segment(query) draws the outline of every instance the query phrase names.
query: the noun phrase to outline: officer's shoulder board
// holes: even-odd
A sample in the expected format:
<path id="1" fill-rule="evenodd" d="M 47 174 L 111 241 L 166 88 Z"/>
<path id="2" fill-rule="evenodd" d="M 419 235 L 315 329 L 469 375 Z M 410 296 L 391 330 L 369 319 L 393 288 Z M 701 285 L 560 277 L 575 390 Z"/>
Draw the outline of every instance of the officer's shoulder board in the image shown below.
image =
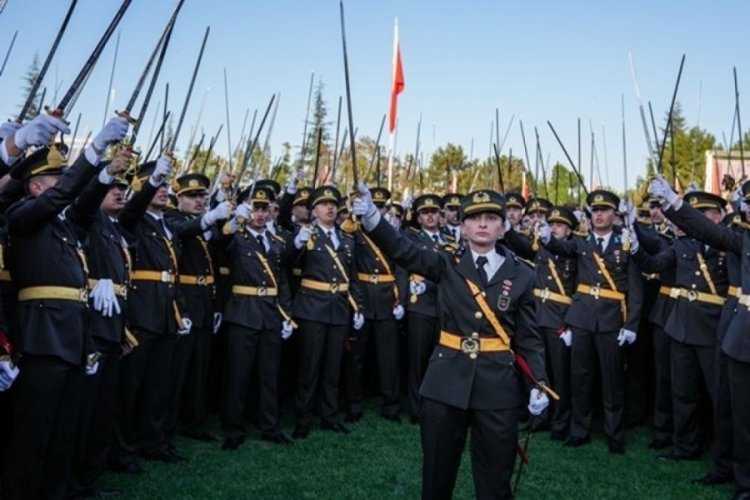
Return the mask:
<path id="1" fill-rule="evenodd" d="M 531 269 L 535 269 L 536 265 L 535 263 L 526 259 L 520 257 L 514 253 L 512 255 L 516 262 L 522 263 L 526 265 Z"/>
<path id="2" fill-rule="evenodd" d="M 284 243 L 285 241 L 285 239 L 281 236 L 277 234 L 273 233 L 271 233 L 273 238 L 280 242 Z"/>
<path id="3" fill-rule="evenodd" d="M 450 254 L 454 254 L 455 255 L 458 251 L 460 247 L 460 245 L 454 242 L 449 242 L 447 243 L 441 247 L 444 251 Z"/>

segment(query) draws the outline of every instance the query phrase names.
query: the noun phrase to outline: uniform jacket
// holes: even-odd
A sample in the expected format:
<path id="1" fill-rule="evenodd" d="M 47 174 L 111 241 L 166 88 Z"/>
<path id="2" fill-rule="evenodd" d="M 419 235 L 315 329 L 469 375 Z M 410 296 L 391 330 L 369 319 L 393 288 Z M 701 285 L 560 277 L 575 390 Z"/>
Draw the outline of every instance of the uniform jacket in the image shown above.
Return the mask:
<path id="1" fill-rule="evenodd" d="M 352 309 L 346 293 L 311 290 L 300 286 L 295 295 L 292 308 L 294 317 L 333 325 L 349 325 L 352 317 Z M 345 283 L 346 280 L 324 245 L 333 248 L 331 241 L 316 224 L 312 238 L 315 247 L 309 251 L 306 244 L 298 250 L 293 243 L 287 246 L 285 252 L 285 261 L 292 262 L 301 269 L 301 279 L 310 279 L 327 283 Z M 356 278 L 356 270 L 354 257 L 355 245 L 354 238 L 337 227 L 335 230 L 340 243 L 335 251 L 349 281 L 349 293 L 361 310 L 363 302 L 360 284 Z"/>
<path id="2" fill-rule="evenodd" d="M 356 275 L 351 279 L 357 279 L 362 290 L 363 304 L 363 312 L 366 319 L 371 320 L 384 320 L 393 319 L 393 310 L 395 303 L 400 302 L 399 287 L 396 282 L 382 283 L 374 281 L 381 275 L 390 275 L 395 279 L 397 270 L 395 264 L 381 252 L 383 259 L 378 256 L 376 251 L 366 239 L 367 237 L 360 230 L 354 233 L 355 249 Z M 359 274 L 367 275 L 369 279 L 360 279 Z M 375 248 L 379 250 L 376 244 Z"/>
<path id="3" fill-rule="evenodd" d="M 87 277 L 84 265 L 82 242 L 85 236 L 83 231 L 60 215 L 63 211 L 85 187 L 91 178 L 98 173 L 98 169 L 87 161 L 84 155 L 80 155 L 78 160 L 59 179 L 56 185 L 48 189 L 37 198 L 27 197 L 10 206 L 6 213 L 11 241 L 9 251 L 9 267 L 17 290 L 35 286 L 56 286 L 83 289 L 87 288 Z M 85 303 L 70 300 L 43 299 L 19 302 L 17 311 L 18 329 L 15 348 L 19 353 L 43 356 L 56 356 L 72 364 L 82 365 L 91 347 L 87 329 L 87 307 Z M 91 214 L 98 209 L 98 205 L 81 207 Z"/>
<path id="4" fill-rule="evenodd" d="M 414 313 L 429 317 L 438 318 L 438 288 L 435 282 L 415 273 L 403 272 L 407 277 L 401 291 L 402 302 L 410 314 Z M 450 251 L 455 251 L 455 247 L 448 247 L 448 240 L 441 240 L 437 243 L 423 230 L 410 228 L 404 234 L 423 250 L 429 250 L 436 253 L 450 249 Z M 409 287 L 409 281 L 413 278 L 422 279 L 425 286 L 425 292 L 412 298 Z"/>
<path id="5" fill-rule="evenodd" d="M 569 240 L 562 241 L 552 238 L 546 246 L 552 253 L 577 259 L 577 268 L 578 284 L 593 286 L 609 289 L 609 284 L 597 265 L 593 255 L 595 253 L 603 258 L 604 264 L 615 284 L 618 291 L 626 294 L 626 317 L 624 322 L 620 301 L 593 296 L 576 292 L 573 296 L 573 302 L 566 315 L 565 322 L 572 326 L 590 331 L 611 332 L 623 328 L 637 332 L 641 314 L 642 292 L 642 278 L 640 269 L 632 260 L 629 254 L 622 249 L 621 230 L 615 227 L 603 254 L 597 249 L 595 234 L 589 233 L 586 237 L 575 235 Z"/>
<path id="6" fill-rule="evenodd" d="M 669 209 L 664 213 L 680 227 L 690 231 L 702 241 L 716 248 L 733 253 L 741 260 L 741 282 L 743 293 L 747 294 L 750 289 L 750 231 L 731 229 L 725 226 L 714 224 L 701 213 L 684 202 L 679 210 Z M 748 306 L 737 305 L 737 313 L 731 318 L 721 345 L 721 349 L 727 356 L 745 363 L 750 363 L 750 311 Z"/>
<path id="7" fill-rule="evenodd" d="M 533 250 L 532 243 L 528 238 L 511 229 L 505 235 L 505 243 L 522 257 L 534 261 L 536 273 L 535 288 L 542 290 L 547 289 L 555 293 L 562 294 L 572 297 L 575 291 L 577 264 L 576 259 L 555 255 L 541 245 L 537 251 Z M 558 329 L 564 326 L 564 318 L 570 306 L 551 300 L 544 300 L 540 297 L 536 297 L 536 316 L 538 325 L 542 327 Z M 549 265 L 554 267 L 558 277 L 563 286 L 563 291 L 561 291 Z"/>
<path id="8" fill-rule="evenodd" d="M 420 274 L 435 282 L 438 288 L 441 329 L 466 338 L 476 332 L 480 338 L 497 338 L 496 334 L 476 303 L 466 282 L 467 278 L 481 288 L 479 277 L 470 252 L 457 252 L 453 255 L 422 248 L 382 219 L 370 234 L 387 255 L 408 271 Z M 420 391 L 423 397 L 464 409 L 506 409 L 519 406 L 525 398 L 520 391 L 519 374 L 514 364 L 514 354 L 510 351 L 480 353 L 475 359 L 460 351 L 438 345 L 431 356 Z M 534 318 L 533 271 L 517 259 L 512 252 L 501 247 L 505 260 L 484 290 L 488 302 L 511 339 L 512 350 L 525 357 L 537 380 L 545 380 L 543 342 Z"/>
<path id="9" fill-rule="evenodd" d="M 708 271 L 719 295 L 726 296 L 728 284 L 724 253 L 710 248 L 706 251 L 704 244 L 693 238 L 685 236 L 676 238 L 671 246 L 658 254 L 650 256 L 641 249 L 634 255 L 634 259 L 645 272 L 660 272 L 667 269 L 675 269 L 675 283 L 677 287 L 704 293 L 711 293 L 709 285 L 700 269 L 699 256 L 705 259 Z M 701 346 L 715 346 L 717 325 L 722 306 L 707 303 L 696 300 L 692 301 L 684 297 L 678 297 L 664 328 L 666 333 L 678 342 Z"/>
<path id="10" fill-rule="evenodd" d="M 282 257 L 285 246 L 283 239 L 275 236 L 269 231 L 265 231 L 264 235 L 269 244 L 268 253 L 264 250 L 256 239 L 248 230 L 242 228 L 227 239 L 227 250 L 229 255 L 231 284 L 249 287 L 263 287 L 272 288 L 275 282 L 278 291 L 276 297 L 266 296 L 248 296 L 229 292 L 225 305 L 223 318 L 224 322 L 233 323 L 254 330 L 272 330 L 280 332 L 283 319 L 278 308 L 280 306 L 287 314 L 291 314 L 291 298 L 287 275 L 282 265 Z M 273 276 L 269 276 L 267 268 L 263 264 L 259 254 L 265 258 Z"/>

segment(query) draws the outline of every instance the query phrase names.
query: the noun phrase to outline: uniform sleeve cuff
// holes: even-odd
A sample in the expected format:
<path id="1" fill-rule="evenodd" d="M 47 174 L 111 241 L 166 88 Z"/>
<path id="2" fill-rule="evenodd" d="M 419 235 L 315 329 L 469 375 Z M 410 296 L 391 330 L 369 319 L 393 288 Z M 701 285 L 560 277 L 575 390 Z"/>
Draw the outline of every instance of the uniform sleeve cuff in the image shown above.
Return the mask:
<path id="1" fill-rule="evenodd" d="M 86 160 L 92 165 L 97 166 L 100 161 L 100 156 L 96 152 L 93 147 L 94 146 L 89 145 L 84 151 L 84 155 Z"/>

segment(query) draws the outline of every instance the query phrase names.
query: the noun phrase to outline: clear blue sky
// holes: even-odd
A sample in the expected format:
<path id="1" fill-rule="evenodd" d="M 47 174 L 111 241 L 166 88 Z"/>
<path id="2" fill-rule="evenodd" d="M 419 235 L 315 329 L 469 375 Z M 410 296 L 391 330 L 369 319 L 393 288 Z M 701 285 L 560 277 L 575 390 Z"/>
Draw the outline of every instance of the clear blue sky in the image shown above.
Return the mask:
<path id="1" fill-rule="evenodd" d="M 513 114 L 517 117 L 507 143 L 518 157 L 523 151 L 517 119 L 523 119 L 528 141 L 538 126 L 543 150 L 552 153 L 552 161 L 565 160 L 545 122 L 551 120 L 575 158 L 577 117 L 582 119 L 584 172 L 589 172 L 589 119 L 597 137 L 599 161 L 604 170 L 604 126 L 610 185 L 623 187 L 620 96 L 625 95 L 628 163 L 631 182 L 645 171 L 646 149 L 628 62 L 628 51 L 634 54 L 644 99 L 652 101 L 659 124 L 667 112 L 681 54 L 688 54 L 679 95 L 689 125 L 697 123 L 699 88 L 702 84 L 701 125 L 720 139 L 723 132 L 729 135 L 734 106 L 732 67 L 737 65 L 745 130 L 750 124 L 750 67 L 747 56 L 746 22 L 750 15 L 750 3 L 743 1 L 524 1 L 468 0 L 458 1 L 348 0 L 345 6 L 355 122 L 362 135 L 376 136 L 382 114 L 387 110 L 391 74 L 393 19 L 398 16 L 406 86 L 399 102 L 398 154 L 413 151 L 419 112 L 423 116 L 422 149 L 427 153 L 449 141 L 463 146 L 467 154 L 473 137 L 475 158 L 488 156 L 490 127 L 498 107 L 503 131 Z M 163 82 L 170 81 L 170 109 L 179 114 L 204 29 L 211 25 L 210 38 L 178 146 L 185 147 L 205 94 L 206 104 L 201 123 L 209 137 L 225 119 L 223 68 L 228 70 L 232 139 L 236 144 L 246 109 L 264 108 L 272 93 L 281 92 L 281 101 L 271 143 L 274 158 L 284 141 L 300 146 L 310 72 L 323 80 L 331 120 L 335 120 L 336 103 L 344 88 L 337 0 L 186 0 L 172 39 L 159 86 L 141 133 L 144 140 L 150 131 L 155 104 L 163 98 Z M 15 29 L 20 32 L 0 85 L 0 110 L 9 117 L 16 115 L 21 100 L 22 77 L 36 51 L 43 60 L 68 6 L 68 0 L 9 0 L 0 18 L 0 52 L 3 56 Z M 134 0 L 120 26 L 122 35 L 115 79 L 115 109 L 124 105 L 174 4 L 173 0 Z M 80 68 L 120 3 L 116 0 L 81 0 L 44 84 L 61 83 L 60 97 Z M 83 113 L 81 129 L 101 127 L 114 48 L 114 36 L 70 117 Z M 227 154 L 225 134 L 216 145 L 220 154 Z"/>

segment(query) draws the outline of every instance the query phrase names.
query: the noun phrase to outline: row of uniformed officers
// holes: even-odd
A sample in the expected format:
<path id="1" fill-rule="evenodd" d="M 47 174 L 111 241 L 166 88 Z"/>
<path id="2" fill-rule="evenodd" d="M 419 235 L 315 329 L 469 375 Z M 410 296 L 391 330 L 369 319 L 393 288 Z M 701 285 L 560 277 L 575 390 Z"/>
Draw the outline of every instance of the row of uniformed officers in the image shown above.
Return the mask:
<path id="1" fill-rule="evenodd" d="M 412 202 L 409 221 L 386 189 L 361 187 L 348 205 L 334 186 L 301 188 L 293 178 L 282 194 L 277 182 L 260 180 L 240 191 L 225 174 L 215 187 L 201 174 L 176 175 L 169 155 L 133 168 L 132 152 L 124 148 L 103 162 L 107 147 L 125 139 L 129 123 L 120 117 L 109 122 L 69 169 L 62 146 L 48 146 L 56 133 L 69 133 L 63 120 L 41 115 L 22 127 L 9 123 L 0 128 L 0 158 L 7 173 L 0 188 L 0 205 L 5 217 L 0 282 L 2 296 L 0 386 L 3 444 L 2 491 L 6 498 L 56 498 L 107 494 L 98 481 L 106 465 L 124 473 L 141 473 L 137 458 L 184 462 L 170 440 L 177 431 L 194 439 L 213 440 L 206 426 L 210 395 L 219 400 L 224 451 L 235 449 L 245 441 L 247 400 L 257 401 L 257 423 L 262 439 L 281 444 L 292 442 L 279 425 L 280 385 L 292 380 L 296 423 L 291 438 L 305 439 L 317 414 L 320 428 L 346 435 L 364 413 L 368 345 L 375 349 L 382 418 L 400 422 L 399 331 L 406 329 L 408 415 L 421 428 L 424 498 L 450 497 L 469 429 L 476 491 L 479 498 L 508 498 L 518 436 L 519 406 L 551 429 L 551 437 L 575 448 L 589 443 L 599 386 L 609 452 L 625 453 L 626 378 L 636 376 L 635 346 L 653 342 L 655 385 L 653 449 L 672 448 L 662 460 L 695 459 L 701 454 L 700 388 L 706 385 L 714 412 L 713 465 L 703 484 L 737 481 L 740 499 L 750 489 L 748 426 L 746 331 L 749 300 L 740 290 L 750 265 L 745 222 L 740 215 L 723 222 L 725 200 L 699 191 L 678 199 L 661 179 L 654 180 L 650 223 L 618 211 L 619 197 L 603 189 L 588 194 L 586 218 L 568 208 L 484 189 L 465 196 L 424 194 Z M 519 227 L 524 213 L 530 219 L 531 230 Z M 662 221 L 661 202 L 674 225 Z M 257 381 L 258 396 L 248 397 Z M 349 205 L 359 222 L 347 215 Z"/>

